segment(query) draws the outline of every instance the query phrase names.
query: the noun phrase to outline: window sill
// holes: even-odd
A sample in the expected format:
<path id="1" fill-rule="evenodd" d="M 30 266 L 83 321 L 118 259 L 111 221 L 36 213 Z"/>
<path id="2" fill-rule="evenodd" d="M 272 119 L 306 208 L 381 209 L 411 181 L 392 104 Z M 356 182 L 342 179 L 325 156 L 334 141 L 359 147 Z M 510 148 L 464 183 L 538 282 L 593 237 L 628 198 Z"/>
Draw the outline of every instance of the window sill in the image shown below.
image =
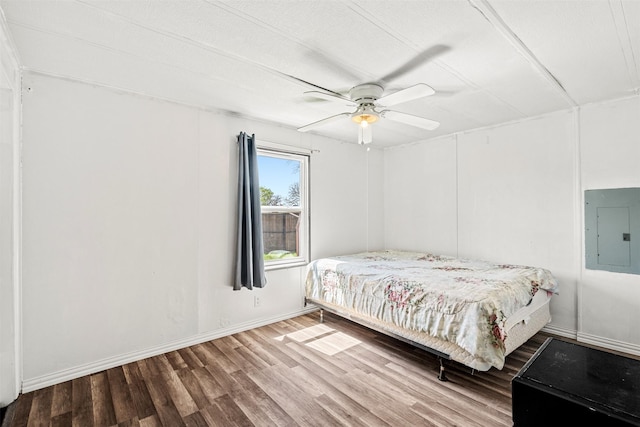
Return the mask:
<path id="1" fill-rule="evenodd" d="M 275 270 L 286 269 L 291 268 L 306 267 L 309 261 L 303 260 L 297 260 L 293 262 L 281 262 L 265 263 L 265 271 L 270 271 Z"/>

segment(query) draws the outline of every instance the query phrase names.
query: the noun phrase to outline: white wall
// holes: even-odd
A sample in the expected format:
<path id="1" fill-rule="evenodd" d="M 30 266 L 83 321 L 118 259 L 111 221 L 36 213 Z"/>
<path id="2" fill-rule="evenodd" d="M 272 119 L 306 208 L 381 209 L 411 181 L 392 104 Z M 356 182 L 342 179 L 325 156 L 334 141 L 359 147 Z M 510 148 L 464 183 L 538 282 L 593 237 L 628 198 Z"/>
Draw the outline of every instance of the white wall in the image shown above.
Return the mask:
<path id="1" fill-rule="evenodd" d="M 312 258 L 351 253 L 366 250 L 382 249 L 383 244 L 382 179 L 383 175 L 382 162 L 382 152 L 378 150 L 367 151 L 360 145 L 348 143 L 337 143 L 319 148 L 320 152 L 311 158 L 311 186 L 315 189 L 318 184 L 327 191 L 312 191 L 310 203 L 312 208 L 311 228 Z"/>
<path id="2" fill-rule="evenodd" d="M 573 119 L 571 113 L 559 113 L 548 116 L 462 135 L 458 139 L 458 252 L 461 257 L 473 257 L 507 263 L 540 266 L 551 270 L 560 283 L 559 294 L 552 301 L 551 307 L 554 326 L 575 332 L 576 324 L 577 242 L 579 238 L 574 223 L 576 208 L 576 171 L 574 161 Z"/>
<path id="3" fill-rule="evenodd" d="M 20 388 L 19 380 L 20 372 L 18 323 L 16 319 L 19 314 L 18 302 L 19 298 L 19 193 L 19 126 L 20 120 L 19 97 L 19 74 L 18 63 L 8 38 L 3 17 L 0 15 L 0 407 L 4 407 L 17 398 Z"/>
<path id="4" fill-rule="evenodd" d="M 414 249 L 520 264 L 542 266 L 551 270 L 560 282 L 559 294 L 552 301 L 552 331 L 613 348 L 640 353 L 640 331 L 633 326 L 640 323 L 640 276 L 584 270 L 583 195 L 583 189 L 640 186 L 640 143 L 640 97 L 590 106 L 578 110 L 559 113 L 386 150 L 384 154 L 386 207 L 384 222 L 386 247 Z"/>
<path id="5" fill-rule="evenodd" d="M 415 144 L 386 150 L 384 158 L 384 176 L 385 202 L 384 213 L 385 245 L 386 249 L 426 250 L 445 255 L 457 255 L 457 202 L 456 145 L 454 137 L 443 137 L 428 143 Z"/>
<path id="6" fill-rule="evenodd" d="M 312 256 L 366 249 L 370 241 L 382 243 L 381 216 L 375 216 L 369 224 L 361 219 L 367 216 L 367 204 L 382 204 L 382 189 L 368 185 L 369 180 L 382 182 L 382 171 L 373 167 L 382 163 L 382 153 L 276 126 L 27 72 L 23 82 L 23 206 L 24 250 L 23 303 L 24 375 L 25 391 L 141 357 L 298 314 L 303 310 L 302 268 L 269 271 L 265 289 L 233 291 L 231 281 L 235 246 L 236 136 L 241 131 L 257 134 L 258 139 L 319 150 L 311 156 L 311 198 Z M 261 295 L 261 307 L 254 307 L 253 295 Z"/>
<path id="7" fill-rule="evenodd" d="M 581 194 L 585 190 L 611 188 L 640 187 L 640 97 L 635 97 L 618 101 L 592 105 L 582 108 L 580 116 L 581 162 Z M 584 269 L 583 261 L 580 299 L 581 305 L 579 338 L 584 341 L 602 345 L 615 345 L 620 342 L 627 343 L 637 350 L 640 343 L 640 276 L 636 275 Z"/>

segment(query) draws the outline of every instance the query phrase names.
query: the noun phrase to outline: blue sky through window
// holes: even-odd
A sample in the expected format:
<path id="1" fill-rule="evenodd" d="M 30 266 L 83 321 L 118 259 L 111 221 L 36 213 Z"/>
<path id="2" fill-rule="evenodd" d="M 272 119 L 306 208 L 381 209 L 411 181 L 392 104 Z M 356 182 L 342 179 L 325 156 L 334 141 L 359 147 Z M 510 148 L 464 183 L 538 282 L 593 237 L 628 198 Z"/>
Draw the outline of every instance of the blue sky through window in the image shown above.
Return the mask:
<path id="1" fill-rule="evenodd" d="M 275 195 L 280 195 L 283 199 L 288 196 L 289 188 L 293 183 L 299 182 L 299 168 L 298 161 L 259 155 L 258 162 L 260 186 L 271 189 Z"/>

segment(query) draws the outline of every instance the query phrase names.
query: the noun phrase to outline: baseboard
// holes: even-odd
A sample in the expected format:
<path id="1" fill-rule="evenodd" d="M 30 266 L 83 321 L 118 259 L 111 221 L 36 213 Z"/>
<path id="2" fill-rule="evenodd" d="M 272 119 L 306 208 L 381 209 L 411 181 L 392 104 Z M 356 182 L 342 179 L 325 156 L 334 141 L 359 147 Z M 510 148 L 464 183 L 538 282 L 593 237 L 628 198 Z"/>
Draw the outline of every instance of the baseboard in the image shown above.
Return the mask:
<path id="1" fill-rule="evenodd" d="M 632 344 L 582 332 L 558 328 L 552 325 L 547 325 L 541 330 L 544 332 L 572 339 L 579 342 L 619 352 L 640 356 L 640 345 Z"/>
<path id="2" fill-rule="evenodd" d="M 98 361 L 70 368 L 49 374 L 25 380 L 22 384 L 22 392 L 25 393 L 102 371 L 119 366 L 180 349 L 219 338 L 292 318 L 319 310 L 312 306 L 301 310 L 265 319 L 243 323 L 209 333 L 197 335 L 184 340 L 176 341 L 159 346 L 103 359 Z"/>
<path id="3" fill-rule="evenodd" d="M 620 352 L 640 356 L 640 345 L 637 345 L 601 337 L 599 336 L 578 332 L 577 337 L 577 341 L 596 346 Z"/>
<path id="4" fill-rule="evenodd" d="M 577 332 L 574 330 L 570 330 L 562 328 L 559 328 L 550 324 L 547 324 L 542 330 L 542 332 L 545 332 L 551 334 L 568 338 L 573 339 L 577 339 Z"/>

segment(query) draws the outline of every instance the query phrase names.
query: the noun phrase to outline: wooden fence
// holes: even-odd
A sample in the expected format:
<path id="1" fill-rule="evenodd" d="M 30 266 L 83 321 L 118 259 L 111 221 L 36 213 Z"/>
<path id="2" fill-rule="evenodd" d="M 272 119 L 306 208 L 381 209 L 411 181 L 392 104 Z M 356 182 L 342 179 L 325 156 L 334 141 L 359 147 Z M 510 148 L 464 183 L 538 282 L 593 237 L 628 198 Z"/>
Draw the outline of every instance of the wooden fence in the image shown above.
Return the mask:
<path id="1" fill-rule="evenodd" d="M 299 214 L 289 213 L 262 213 L 262 219 L 264 246 L 264 252 L 265 254 L 275 250 L 283 250 L 298 254 L 298 234 Z"/>

